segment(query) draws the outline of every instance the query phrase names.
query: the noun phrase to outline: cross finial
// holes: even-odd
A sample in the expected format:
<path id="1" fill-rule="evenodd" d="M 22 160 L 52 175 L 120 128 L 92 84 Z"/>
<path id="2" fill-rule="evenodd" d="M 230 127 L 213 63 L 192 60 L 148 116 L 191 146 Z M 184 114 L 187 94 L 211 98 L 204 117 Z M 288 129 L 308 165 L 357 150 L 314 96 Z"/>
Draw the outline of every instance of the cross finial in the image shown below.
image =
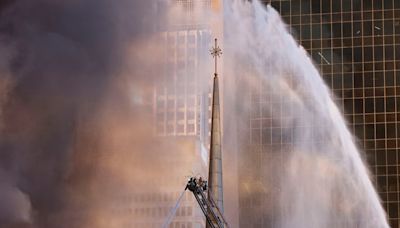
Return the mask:
<path id="1" fill-rule="evenodd" d="M 213 57 L 215 61 L 215 70 L 214 75 L 217 76 L 217 58 L 221 56 L 222 55 L 222 51 L 220 47 L 218 46 L 217 42 L 217 38 L 215 38 L 215 46 L 210 50 L 211 54 Z"/>

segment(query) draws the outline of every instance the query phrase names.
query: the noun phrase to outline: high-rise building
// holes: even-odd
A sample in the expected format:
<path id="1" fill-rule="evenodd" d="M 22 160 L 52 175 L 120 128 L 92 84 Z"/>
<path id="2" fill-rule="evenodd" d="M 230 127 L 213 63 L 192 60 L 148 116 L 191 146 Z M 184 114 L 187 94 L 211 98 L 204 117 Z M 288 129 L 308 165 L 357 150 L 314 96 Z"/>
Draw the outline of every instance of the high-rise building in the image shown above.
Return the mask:
<path id="1" fill-rule="evenodd" d="M 400 1 L 396 0 L 269 0 L 263 2 L 271 5 L 280 12 L 285 22 L 290 25 L 292 32 L 301 45 L 307 50 L 320 69 L 324 80 L 337 98 L 336 102 L 343 111 L 349 127 L 356 137 L 358 146 L 365 152 L 369 167 L 372 172 L 373 180 L 388 216 L 391 227 L 400 227 L 400 188 L 399 184 L 400 168 L 400 143 L 398 139 L 400 132 L 400 95 L 399 91 L 400 81 Z M 276 151 L 284 147 L 285 137 L 271 135 L 270 127 L 252 117 L 252 121 L 248 121 L 249 145 L 251 150 L 263 150 L 263 144 L 273 145 Z M 262 202 L 262 196 L 247 196 L 244 183 L 239 189 L 240 215 L 240 227 L 255 227 L 259 225 L 273 227 L 274 221 L 259 221 L 252 214 Z M 250 170 L 246 170 L 246 165 L 239 165 L 239 181 L 245 181 L 257 174 L 249 174 Z M 273 211 L 273 204 L 270 211 L 264 211 L 265 218 L 279 217 L 279 211 Z M 268 159 L 283 159 L 279 153 L 268 153 Z M 257 96 L 250 95 L 251 105 L 258 100 Z M 252 182 L 257 184 L 257 179 Z"/>
<path id="2" fill-rule="evenodd" d="M 177 183 L 168 186 L 179 186 L 179 188 L 169 187 L 163 189 L 162 194 L 158 191 L 141 193 L 137 194 L 137 202 L 134 211 L 137 215 L 136 226 L 141 227 L 160 227 L 171 210 L 171 206 L 183 190 L 181 184 L 183 175 L 200 175 L 207 177 L 208 153 L 210 139 L 211 105 L 212 58 L 209 53 L 215 34 L 216 36 L 215 26 L 208 21 L 200 21 L 196 15 L 218 8 L 219 0 L 172 0 L 167 3 L 172 10 L 176 10 L 173 15 L 168 16 L 168 26 L 159 29 L 159 40 L 165 48 L 162 54 L 164 73 L 154 82 L 153 103 L 154 136 L 169 147 L 175 145 L 167 151 L 175 151 L 172 155 L 161 151 L 159 156 L 167 157 L 164 165 L 172 168 L 161 177 Z M 171 223 L 170 227 L 200 228 L 205 226 L 205 218 L 189 190 L 185 195 L 175 217 Z"/>

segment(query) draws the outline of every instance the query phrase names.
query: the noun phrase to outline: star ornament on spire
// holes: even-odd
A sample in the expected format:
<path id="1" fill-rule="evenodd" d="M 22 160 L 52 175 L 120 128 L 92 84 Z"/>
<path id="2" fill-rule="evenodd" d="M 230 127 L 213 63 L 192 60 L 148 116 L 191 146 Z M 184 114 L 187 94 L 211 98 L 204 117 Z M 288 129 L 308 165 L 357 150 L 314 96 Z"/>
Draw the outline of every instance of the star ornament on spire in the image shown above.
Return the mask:
<path id="1" fill-rule="evenodd" d="M 215 39 L 215 46 L 210 50 L 211 54 L 214 58 L 219 57 L 222 55 L 222 51 L 220 47 L 218 46 L 217 45 L 217 39 Z"/>
<path id="2" fill-rule="evenodd" d="M 222 55 L 222 51 L 220 47 L 219 47 L 217 43 L 217 39 L 215 39 L 215 46 L 210 50 L 211 54 L 213 57 L 215 61 L 215 70 L 214 75 L 217 76 L 217 60 L 218 58 L 216 57 L 220 57 Z"/>

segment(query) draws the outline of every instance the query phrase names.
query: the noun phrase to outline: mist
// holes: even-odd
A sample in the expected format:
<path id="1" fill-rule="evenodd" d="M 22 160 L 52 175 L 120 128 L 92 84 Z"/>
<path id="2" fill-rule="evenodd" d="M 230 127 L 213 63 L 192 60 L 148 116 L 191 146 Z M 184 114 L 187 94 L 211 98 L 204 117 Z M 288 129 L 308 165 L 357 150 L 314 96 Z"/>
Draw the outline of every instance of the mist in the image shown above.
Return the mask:
<path id="1" fill-rule="evenodd" d="M 388 227 L 385 213 L 370 178 L 368 169 L 363 159 L 363 152 L 358 149 L 341 112 L 335 103 L 333 95 L 322 79 L 318 69 L 304 48 L 296 42 L 277 11 L 270 6 L 263 6 L 260 1 L 226 1 L 224 14 L 225 24 L 225 65 L 227 104 L 227 109 L 230 114 L 230 127 L 236 126 L 238 172 L 239 183 L 240 228 L 252 225 L 259 227 L 305 228 L 316 227 Z"/>

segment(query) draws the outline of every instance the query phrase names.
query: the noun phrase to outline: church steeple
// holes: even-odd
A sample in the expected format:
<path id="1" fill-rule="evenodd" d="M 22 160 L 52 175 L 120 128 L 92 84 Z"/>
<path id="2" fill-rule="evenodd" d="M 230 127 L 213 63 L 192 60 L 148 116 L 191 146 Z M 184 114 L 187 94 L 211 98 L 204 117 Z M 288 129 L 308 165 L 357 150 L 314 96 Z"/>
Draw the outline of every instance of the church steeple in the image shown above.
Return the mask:
<path id="1" fill-rule="evenodd" d="M 215 68 L 213 86 L 212 110 L 211 133 L 210 147 L 209 174 L 209 191 L 208 193 L 212 198 L 222 213 L 223 211 L 223 193 L 222 170 L 222 158 L 221 135 L 221 127 L 220 123 L 221 119 L 220 112 L 219 87 L 217 67 L 218 59 L 222 53 L 222 51 L 217 43 L 217 39 L 215 39 L 215 46 L 211 49 L 211 53 L 215 60 Z"/>

